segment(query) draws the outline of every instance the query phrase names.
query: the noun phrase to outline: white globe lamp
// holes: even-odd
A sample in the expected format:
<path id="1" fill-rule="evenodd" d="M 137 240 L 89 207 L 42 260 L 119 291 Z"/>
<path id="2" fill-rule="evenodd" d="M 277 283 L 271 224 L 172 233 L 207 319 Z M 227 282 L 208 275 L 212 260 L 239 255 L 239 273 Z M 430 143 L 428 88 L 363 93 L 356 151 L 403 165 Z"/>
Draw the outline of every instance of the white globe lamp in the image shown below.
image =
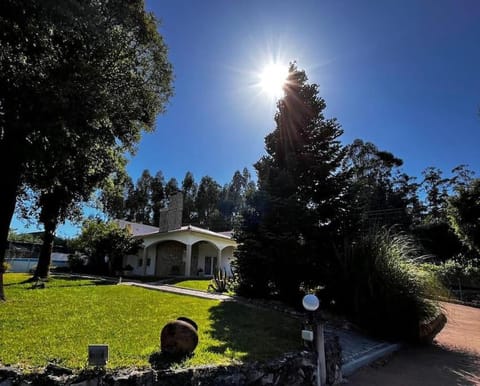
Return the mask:
<path id="1" fill-rule="evenodd" d="M 304 308 L 308 311 L 315 311 L 319 308 L 320 302 L 317 296 L 316 296 L 312 294 L 308 294 L 303 297 L 302 304 Z"/>

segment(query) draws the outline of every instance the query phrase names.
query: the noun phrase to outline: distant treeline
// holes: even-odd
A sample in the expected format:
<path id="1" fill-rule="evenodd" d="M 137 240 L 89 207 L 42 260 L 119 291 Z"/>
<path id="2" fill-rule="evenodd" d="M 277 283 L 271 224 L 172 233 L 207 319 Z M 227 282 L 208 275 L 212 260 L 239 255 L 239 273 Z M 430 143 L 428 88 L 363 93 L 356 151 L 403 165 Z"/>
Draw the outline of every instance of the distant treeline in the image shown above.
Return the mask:
<path id="1" fill-rule="evenodd" d="M 180 190 L 183 194 L 184 200 L 182 221 L 184 225 L 191 224 L 217 231 L 229 230 L 233 228 L 236 217 L 246 206 L 247 198 L 257 188 L 247 168 L 242 171 L 235 171 L 230 182 L 222 186 L 213 178 L 209 176 L 203 176 L 197 184 L 192 173 L 188 171 L 180 184 L 175 177 L 166 181 L 161 170 L 152 175 L 149 170 L 145 170 L 135 184 L 129 175 L 115 176 L 101 192 L 100 197 L 102 209 L 110 218 L 120 219 L 157 226 L 159 226 L 160 210 L 168 205 L 169 197 Z"/>

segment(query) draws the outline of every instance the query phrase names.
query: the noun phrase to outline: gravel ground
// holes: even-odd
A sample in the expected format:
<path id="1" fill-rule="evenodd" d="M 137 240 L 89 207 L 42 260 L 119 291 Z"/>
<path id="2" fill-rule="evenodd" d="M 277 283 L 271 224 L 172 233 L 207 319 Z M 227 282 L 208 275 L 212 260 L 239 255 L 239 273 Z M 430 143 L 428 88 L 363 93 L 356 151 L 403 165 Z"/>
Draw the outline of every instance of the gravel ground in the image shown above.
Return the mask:
<path id="1" fill-rule="evenodd" d="M 354 386 L 381 386 L 391 385 L 396 386 L 435 386 L 480 385 L 480 309 L 449 303 L 443 303 L 442 305 L 447 315 L 448 321 L 445 327 L 437 336 L 433 345 L 421 347 L 408 347 L 389 357 L 360 370 L 348 379 L 348 384 Z"/>

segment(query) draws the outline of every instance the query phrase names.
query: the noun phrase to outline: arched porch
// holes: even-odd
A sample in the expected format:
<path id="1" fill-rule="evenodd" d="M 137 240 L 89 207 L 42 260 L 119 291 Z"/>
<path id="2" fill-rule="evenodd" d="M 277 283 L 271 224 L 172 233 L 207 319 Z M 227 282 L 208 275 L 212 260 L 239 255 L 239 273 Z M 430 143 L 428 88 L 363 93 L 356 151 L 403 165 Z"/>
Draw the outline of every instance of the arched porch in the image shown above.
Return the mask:
<path id="1" fill-rule="evenodd" d="M 217 268 L 225 269 L 230 275 L 230 263 L 233 257 L 233 251 L 236 246 L 236 242 L 227 236 L 192 226 L 187 226 L 174 231 L 155 233 L 143 236 L 144 241 L 143 248 L 137 255 L 137 263 L 132 273 L 137 275 L 162 276 L 178 275 L 183 276 L 212 276 Z"/>

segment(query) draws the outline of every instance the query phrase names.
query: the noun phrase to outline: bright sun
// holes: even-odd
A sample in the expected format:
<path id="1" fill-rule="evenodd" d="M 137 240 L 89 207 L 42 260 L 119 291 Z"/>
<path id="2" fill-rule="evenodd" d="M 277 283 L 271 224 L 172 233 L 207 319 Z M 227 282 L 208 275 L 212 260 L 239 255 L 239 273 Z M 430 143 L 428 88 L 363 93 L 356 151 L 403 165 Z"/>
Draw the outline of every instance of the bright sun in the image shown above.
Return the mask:
<path id="1" fill-rule="evenodd" d="M 283 88 L 288 75 L 288 67 L 277 63 L 273 63 L 264 67 L 263 71 L 260 73 L 259 77 L 260 79 L 259 84 L 261 88 L 265 93 L 274 98 L 280 98 L 284 95 Z"/>

